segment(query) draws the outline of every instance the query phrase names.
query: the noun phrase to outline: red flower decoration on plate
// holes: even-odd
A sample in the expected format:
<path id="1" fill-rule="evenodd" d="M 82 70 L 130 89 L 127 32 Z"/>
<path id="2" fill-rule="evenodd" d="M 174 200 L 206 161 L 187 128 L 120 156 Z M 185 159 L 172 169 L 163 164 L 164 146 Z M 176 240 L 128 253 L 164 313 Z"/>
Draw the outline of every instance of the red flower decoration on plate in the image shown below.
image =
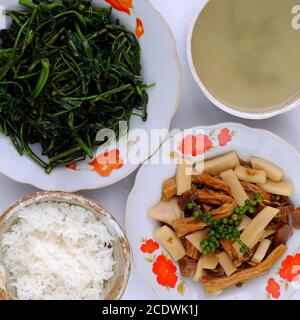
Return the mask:
<path id="1" fill-rule="evenodd" d="M 73 163 L 65 165 L 66 168 L 74 171 L 79 171 L 79 169 L 78 169 L 76 164 L 74 161 Z"/>
<path id="2" fill-rule="evenodd" d="M 136 36 L 140 39 L 144 34 L 144 29 L 143 24 L 141 20 L 142 19 L 137 18 L 136 21 L 136 27 L 135 32 Z"/>
<path id="3" fill-rule="evenodd" d="M 225 129 L 222 129 L 218 136 L 219 144 L 222 147 L 226 146 L 231 140 L 232 142 L 232 135 L 229 129 L 227 128 L 223 128 Z"/>
<path id="4" fill-rule="evenodd" d="M 130 14 L 130 9 L 133 8 L 133 1 L 131 0 L 104 0 L 107 2 L 115 9 L 119 11 L 121 11 L 127 13 L 129 16 Z"/>
<path id="5" fill-rule="evenodd" d="M 148 253 L 151 254 L 158 249 L 159 249 L 159 244 L 151 239 L 149 240 L 148 240 L 144 243 L 143 243 L 141 247 L 141 251 L 144 253 Z"/>
<path id="6" fill-rule="evenodd" d="M 282 262 L 281 267 L 279 271 L 279 274 L 281 278 L 288 281 L 289 282 L 294 282 L 298 280 L 300 273 L 300 254 L 296 254 L 295 256 L 290 255 L 286 257 L 284 261 Z"/>
<path id="7" fill-rule="evenodd" d="M 268 281 L 268 284 L 266 288 L 267 291 L 273 298 L 278 299 L 280 296 L 280 287 L 279 282 L 278 284 L 274 278 L 270 278 Z"/>
<path id="8" fill-rule="evenodd" d="M 120 157 L 120 151 L 117 149 L 106 152 L 105 152 L 101 154 L 95 159 L 91 162 L 88 165 L 93 166 L 93 170 L 103 177 L 107 177 L 110 176 L 113 170 L 117 170 L 123 167 L 123 161 Z"/>
<path id="9" fill-rule="evenodd" d="M 155 275 L 157 275 L 157 281 L 160 285 L 171 288 L 175 288 L 178 278 L 176 274 L 177 269 L 173 262 L 165 257 L 164 255 L 159 255 L 153 265 L 153 269 L 152 270 Z"/>
<path id="10" fill-rule="evenodd" d="M 208 151 L 213 148 L 213 144 L 209 137 L 207 135 L 199 134 L 197 135 L 189 135 L 185 137 L 182 141 L 182 142 L 178 148 L 178 150 L 182 153 L 186 155 L 190 155 L 194 157 L 202 154 Z"/>

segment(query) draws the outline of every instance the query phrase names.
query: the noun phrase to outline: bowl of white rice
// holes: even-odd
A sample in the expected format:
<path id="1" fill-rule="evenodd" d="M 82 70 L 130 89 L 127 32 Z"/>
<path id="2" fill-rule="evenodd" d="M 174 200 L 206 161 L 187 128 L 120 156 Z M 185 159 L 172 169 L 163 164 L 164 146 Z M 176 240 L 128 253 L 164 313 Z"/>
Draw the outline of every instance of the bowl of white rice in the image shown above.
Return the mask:
<path id="1" fill-rule="evenodd" d="M 114 218 L 104 209 L 93 201 L 81 196 L 64 192 L 39 192 L 23 198 L 13 205 L 0 216 L 0 299 L 29 300 L 107 300 L 120 299 L 126 287 L 130 272 L 130 254 L 128 242 L 122 230 Z"/>

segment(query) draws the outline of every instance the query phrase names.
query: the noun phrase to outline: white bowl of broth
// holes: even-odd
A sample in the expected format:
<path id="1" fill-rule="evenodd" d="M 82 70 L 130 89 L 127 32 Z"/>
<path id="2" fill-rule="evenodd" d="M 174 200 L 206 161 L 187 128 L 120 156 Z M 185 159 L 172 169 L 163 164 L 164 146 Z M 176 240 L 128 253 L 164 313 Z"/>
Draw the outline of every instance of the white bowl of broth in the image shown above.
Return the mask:
<path id="1" fill-rule="evenodd" d="M 200 12 L 193 21 L 189 31 L 187 47 L 189 64 L 196 81 L 206 96 L 219 108 L 238 117 L 252 119 L 263 119 L 272 117 L 291 110 L 300 104 L 300 30 L 293 29 L 292 20 L 296 17 L 292 13 L 292 8 L 297 4 L 297 0 L 200 0 Z"/>

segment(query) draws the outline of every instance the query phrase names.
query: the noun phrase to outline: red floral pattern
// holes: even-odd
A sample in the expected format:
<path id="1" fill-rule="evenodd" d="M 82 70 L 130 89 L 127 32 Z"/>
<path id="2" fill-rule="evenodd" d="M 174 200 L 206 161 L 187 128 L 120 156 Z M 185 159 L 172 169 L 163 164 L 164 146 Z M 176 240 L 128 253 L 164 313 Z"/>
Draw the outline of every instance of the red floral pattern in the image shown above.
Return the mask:
<path id="1" fill-rule="evenodd" d="M 103 177 L 106 177 L 110 176 L 113 170 L 117 170 L 123 167 L 123 161 L 120 157 L 120 151 L 117 149 L 106 152 L 105 152 L 101 154 L 95 159 L 91 162 L 88 164 L 93 167 L 93 170 Z"/>
<path id="2" fill-rule="evenodd" d="M 131 9 L 133 8 L 133 0 L 119 0 L 120 3 L 124 8 Z"/>
<path id="3" fill-rule="evenodd" d="M 133 1 L 134 0 L 104 0 L 108 3 L 115 9 L 119 11 L 123 12 L 129 15 L 130 15 L 130 11 L 131 9 L 134 10 Z M 140 39 L 144 34 L 144 27 L 141 19 L 140 18 L 136 18 L 136 27 L 135 32 L 136 36 Z"/>
<path id="4" fill-rule="evenodd" d="M 199 134 L 197 135 L 189 135 L 184 138 L 178 148 L 178 149 L 182 154 L 186 155 L 190 155 L 194 157 L 195 157 L 204 153 L 208 151 L 213 148 L 213 144 L 209 137 L 207 135 Z"/>
<path id="5" fill-rule="evenodd" d="M 130 14 L 130 8 L 132 8 L 132 1 L 118 0 L 104 0 L 107 2 L 115 9 L 119 11 L 121 11 L 127 13 L 129 16 Z M 131 1 L 131 5 L 130 7 L 130 3 Z"/>
<path id="6" fill-rule="evenodd" d="M 221 130 L 218 136 L 219 145 L 222 147 L 226 146 L 228 143 L 232 141 L 232 135 L 229 129 L 227 128 L 225 128 Z"/>
<path id="7" fill-rule="evenodd" d="M 279 272 L 280 277 L 284 280 L 286 280 L 289 282 L 294 282 L 298 280 L 299 279 L 300 271 L 300 254 L 296 254 L 295 256 L 290 255 L 286 257 L 284 261 L 282 263 Z"/>
<path id="8" fill-rule="evenodd" d="M 288 292 L 290 287 L 289 284 L 298 281 L 300 276 L 300 253 L 296 253 L 293 255 L 288 255 L 282 262 L 279 268 L 277 273 L 280 281 L 277 282 L 274 278 L 270 278 L 266 287 L 267 292 L 267 296 L 268 300 L 271 297 L 277 299 L 281 296 L 281 290 Z M 294 293 L 298 290 L 295 289 Z"/>
<path id="9" fill-rule="evenodd" d="M 280 297 L 280 286 L 278 282 L 273 278 L 270 278 L 268 281 L 268 283 L 266 289 L 269 294 L 274 298 L 277 299 Z"/>
<path id="10" fill-rule="evenodd" d="M 148 240 L 144 243 L 141 245 L 141 250 L 143 253 L 147 253 L 151 254 L 157 250 L 159 249 L 159 244 L 151 239 L 149 240 Z"/>
<path id="11" fill-rule="evenodd" d="M 79 171 L 79 169 L 78 169 L 76 164 L 74 161 L 73 163 L 65 165 L 66 168 L 74 171 Z"/>
<path id="12" fill-rule="evenodd" d="M 155 262 L 154 262 L 152 270 L 155 275 L 157 275 L 157 282 L 161 285 L 166 287 L 175 288 L 178 278 L 176 274 L 177 269 L 173 262 L 165 257 L 164 255 L 159 255 L 161 256 L 158 256 Z"/>
<path id="13" fill-rule="evenodd" d="M 135 32 L 136 36 L 140 39 L 144 34 L 144 27 L 142 22 L 141 19 L 137 18 L 136 21 L 136 27 Z"/>

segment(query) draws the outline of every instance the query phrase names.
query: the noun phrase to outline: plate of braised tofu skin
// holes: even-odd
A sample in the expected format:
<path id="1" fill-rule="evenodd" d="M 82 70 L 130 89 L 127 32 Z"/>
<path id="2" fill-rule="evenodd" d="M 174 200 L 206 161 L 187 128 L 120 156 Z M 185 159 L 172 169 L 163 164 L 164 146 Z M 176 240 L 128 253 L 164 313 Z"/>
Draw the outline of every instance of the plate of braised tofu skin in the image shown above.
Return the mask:
<path id="1" fill-rule="evenodd" d="M 300 155 L 288 144 L 270 132 L 250 128 L 236 124 L 222 124 L 216 126 L 194 128 L 172 138 L 163 145 L 160 154 L 156 154 L 150 164 L 143 165 L 136 179 L 136 183 L 127 203 L 126 227 L 129 240 L 131 244 L 135 266 L 159 296 L 166 299 L 290 299 L 298 296 L 298 279 L 300 268 L 296 261 L 300 260 L 298 255 L 300 219 Z"/>

